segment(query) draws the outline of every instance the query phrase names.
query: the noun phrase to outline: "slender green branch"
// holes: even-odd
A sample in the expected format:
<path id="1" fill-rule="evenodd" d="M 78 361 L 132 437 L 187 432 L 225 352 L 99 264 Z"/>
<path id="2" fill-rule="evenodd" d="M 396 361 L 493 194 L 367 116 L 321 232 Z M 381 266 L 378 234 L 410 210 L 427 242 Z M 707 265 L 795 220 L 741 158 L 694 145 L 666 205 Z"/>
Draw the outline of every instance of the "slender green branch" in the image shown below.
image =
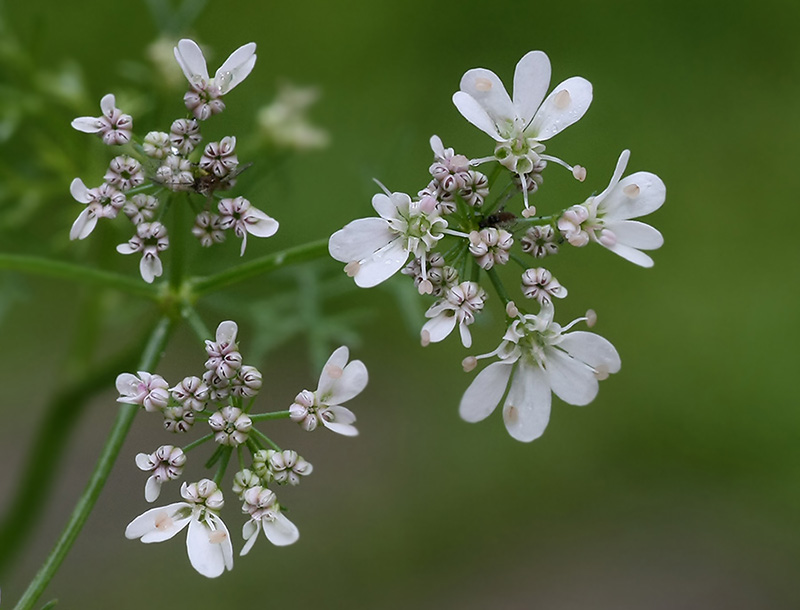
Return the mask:
<path id="1" fill-rule="evenodd" d="M 219 290 L 219 289 L 288 265 L 326 257 L 328 256 L 328 240 L 325 239 L 286 249 L 280 252 L 255 259 L 214 275 L 190 280 L 192 292 L 198 296 Z"/>
<path id="2" fill-rule="evenodd" d="M 16 606 L 14 610 L 29 610 L 36 602 L 52 578 L 78 536 L 102 490 L 132 423 L 139 409 L 139 405 L 123 404 L 120 409 L 108 438 L 88 483 L 77 503 L 61 536 Z M 161 357 L 168 338 L 174 326 L 171 318 L 165 317 L 160 320 L 151 334 L 138 366 L 138 370 L 153 370 Z"/>
<path id="3" fill-rule="evenodd" d="M 221 454 L 217 471 L 213 479 L 219 488 L 220 487 L 226 470 L 233 451 L 233 447 L 225 447 Z"/>
<path id="4" fill-rule="evenodd" d="M 5 269 L 36 274 L 61 279 L 73 280 L 115 289 L 133 295 L 155 300 L 159 299 L 159 290 L 154 286 L 148 285 L 140 279 L 134 279 L 118 274 L 97 269 L 79 266 L 71 263 L 43 258 L 22 255 L 0 254 L 0 269 Z"/>
<path id="5" fill-rule="evenodd" d="M 264 421 L 280 419 L 288 418 L 290 415 L 290 410 L 285 410 L 287 411 L 283 411 L 268 413 L 254 414 L 249 416 L 252 421 Z"/>
<path id="6" fill-rule="evenodd" d="M 490 279 L 498 295 L 502 300 L 504 305 L 508 304 L 511 300 L 508 295 L 502 282 L 497 273 L 496 269 L 491 268 L 485 271 Z"/>
<path id="7" fill-rule="evenodd" d="M 196 309 L 186 304 L 181 310 L 181 314 L 183 318 L 203 345 L 205 345 L 205 340 L 209 339 L 213 339 L 214 336 L 210 330 L 205 324 Z"/>
<path id="8" fill-rule="evenodd" d="M 260 431 L 252 427 L 251 432 L 261 440 L 265 442 L 269 445 L 276 451 L 280 452 L 281 450 L 279 446 L 275 443 L 268 437 Z"/>
<path id="9" fill-rule="evenodd" d="M 216 433 L 212 432 L 188 444 L 184 447 L 182 449 L 183 452 L 186 453 L 212 439 Z"/>

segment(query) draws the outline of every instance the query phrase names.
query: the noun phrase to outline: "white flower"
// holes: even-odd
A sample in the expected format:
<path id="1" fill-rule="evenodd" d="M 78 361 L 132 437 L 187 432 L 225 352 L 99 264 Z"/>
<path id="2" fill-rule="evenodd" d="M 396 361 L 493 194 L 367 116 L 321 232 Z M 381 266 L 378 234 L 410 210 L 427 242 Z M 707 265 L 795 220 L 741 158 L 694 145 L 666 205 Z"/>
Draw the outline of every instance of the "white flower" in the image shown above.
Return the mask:
<path id="1" fill-rule="evenodd" d="M 659 231 L 647 224 L 629 219 L 646 215 L 660 208 L 665 201 L 666 191 L 663 181 L 657 176 L 649 172 L 637 172 L 621 180 L 630 155 L 630 150 L 624 150 L 620 156 L 615 171 L 607 188 L 599 194 L 588 199 L 582 204 L 569 208 L 558 221 L 558 228 L 572 245 L 581 246 L 593 240 L 624 258 L 643 267 L 652 267 L 654 263 L 651 257 L 640 251 L 656 249 L 663 245 L 663 237 Z"/>
<path id="2" fill-rule="evenodd" d="M 140 453 L 136 455 L 135 462 L 138 468 L 144 471 L 153 473 L 147 480 L 145 488 L 145 499 L 149 502 L 155 501 L 160 495 L 162 483 L 169 480 L 174 480 L 180 476 L 186 461 L 186 456 L 182 449 L 169 445 L 163 445 L 151 454 Z"/>
<path id="3" fill-rule="evenodd" d="M 128 373 L 120 373 L 116 379 L 116 388 L 121 395 L 116 402 L 141 405 L 149 412 L 160 410 L 167 406 L 169 401 L 168 384 L 162 376 L 139 370 L 138 376 Z"/>
<path id="4" fill-rule="evenodd" d="M 87 206 L 74 222 L 70 231 L 70 240 L 85 239 L 94 229 L 99 218 L 115 218 L 119 210 L 123 208 L 126 202 L 126 196 L 111 185 L 103 183 L 100 187 L 89 189 L 80 178 L 75 178 L 70 185 L 70 192 L 75 200 Z"/>
<path id="5" fill-rule="evenodd" d="M 460 90 L 454 94 L 453 101 L 459 111 L 467 120 L 490 136 L 498 143 L 495 152 L 496 158 L 520 177 L 527 203 L 527 186 L 524 176 L 532 171 L 540 159 L 552 160 L 568 167 L 579 180 L 585 176 L 585 171 L 578 166 L 571 167 L 559 159 L 541 154 L 545 147 L 541 144 L 577 121 L 584 115 L 592 100 L 592 85 L 582 77 L 572 77 L 562 82 L 545 98 L 551 75 L 550 61 L 543 51 L 531 51 L 517 63 L 514 76 L 513 101 L 496 74 L 489 70 L 480 68 L 467 71 L 461 80 Z"/>
<path id="6" fill-rule="evenodd" d="M 241 557 L 246 555 L 255 543 L 259 531 L 263 530 L 266 537 L 271 543 L 277 546 L 285 546 L 294 543 L 299 537 L 299 530 L 282 512 L 275 495 L 271 490 L 258 486 L 254 486 L 243 491 L 243 512 L 250 514 L 251 519 L 243 525 L 243 536 L 246 541 L 240 553 Z"/>
<path id="7" fill-rule="evenodd" d="M 136 233 L 128 242 L 118 245 L 116 249 L 119 253 L 127 255 L 137 252 L 142 252 L 142 258 L 140 262 L 140 276 L 148 283 L 152 283 L 156 277 L 160 277 L 163 272 L 163 267 L 158 254 L 168 248 L 169 244 L 166 227 L 159 222 L 138 224 L 136 228 Z"/>
<path id="8" fill-rule="evenodd" d="M 345 271 L 354 278 L 359 287 L 372 287 L 386 280 L 404 266 L 411 254 L 423 263 L 422 276 L 426 279 L 425 256 L 443 236 L 442 230 L 447 226 L 447 221 L 440 217 L 436 209 L 437 200 L 432 197 L 424 197 L 418 201 L 412 201 L 410 196 L 404 193 L 375 194 L 371 203 L 381 218 L 365 218 L 354 220 L 332 235 L 329 241 L 329 252 L 334 259 L 346 263 Z"/>
<path id="9" fill-rule="evenodd" d="M 354 436 L 359 433 L 353 425 L 356 419 L 355 415 L 340 404 L 353 398 L 364 390 L 368 381 L 367 369 L 361 361 L 355 360 L 348 363 L 349 352 L 347 347 L 343 346 L 334 351 L 324 366 L 315 392 L 304 390 L 295 398 L 295 402 L 290 407 L 290 418 L 309 431 L 314 430 L 320 423 L 332 431 L 347 436 Z"/>
<path id="10" fill-rule="evenodd" d="M 480 357 L 497 356 L 501 360 L 490 365 L 478 374 L 463 396 L 459 409 L 461 417 L 469 422 L 478 422 L 491 414 L 508 390 L 503 409 L 503 417 L 507 429 L 513 438 L 528 443 L 541 436 L 549 422 L 551 403 L 551 391 L 568 404 L 585 405 L 594 400 L 599 388 L 598 381 L 620 370 L 620 360 L 617 351 L 610 342 L 596 334 L 583 331 L 564 333 L 573 325 L 584 318 L 579 318 L 564 328 L 553 322 L 553 308 L 545 305 L 539 314 L 521 316 L 510 325 L 500 346 L 493 352 Z"/>
<path id="11" fill-rule="evenodd" d="M 210 578 L 219 577 L 226 569 L 231 570 L 233 566 L 233 551 L 229 531 L 217 513 L 224 503 L 222 494 L 215 483 L 207 478 L 190 485 L 184 483 L 181 488 L 181 495 L 186 501 L 151 509 L 134 519 L 126 528 L 125 535 L 128 539 L 140 539 L 145 543 L 160 542 L 171 538 L 188 526 L 187 540 L 186 544 L 190 563 L 201 574 Z"/>
<path id="12" fill-rule="evenodd" d="M 482 310 L 487 297 L 485 291 L 475 282 L 467 281 L 447 289 L 444 297 L 429 308 L 425 315 L 430 320 L 426 322 L 421 331 L 422 340 L 424 345 L 430 342 L 439 342 L 446 339 L 458 323 L 462 344 L 468 348 L 472 345 L 472 339 L 468 326 L 474 322 L 476 313 Z"/>
<path id="13" fill-rule="evenodd" d="M 186 105 L 198 119 L 204 120 L 224 109 L 224 103 L 218 98 L 228 93 L 246 78 L 252 70 L 256 61 L 256 44 L 251 42 L 240 47 L 231 54 L 216 72 L 213 79 L 209 77 L 206 61 L 201 49 L 194 41 L 182 38 L 174 49 L 174 54 L 177 61 L 192 88 L 184 98 Z"/>
<path id="14" fill-rule="evenodd" d="M 116 107 L 115 95 L 107 94 L 101 100 L 100 104 L 102 113 L 101 117 L 80 117 L 73 120 L 70 125 L 77 130 L 86 133 L 97 133 L 107 145 L 121 145 L 130 141 L 132 129 L 132 119 L 130 115 L 124 114 Z"/>
<path id="15" fill-rule="evenodd" d="M 248 200 L 241 197 L 223 199 L 218 203 L 219 219 L 219 227 L 224 230 L 233 229 L 235 235 L 242 239 L 240 255 L 244 254 L 247 242 L 247 233 L 251 234 L 257 237 L 269 237 L 275 234 L 279 227 L 279 222 L 252 205 Z"/>

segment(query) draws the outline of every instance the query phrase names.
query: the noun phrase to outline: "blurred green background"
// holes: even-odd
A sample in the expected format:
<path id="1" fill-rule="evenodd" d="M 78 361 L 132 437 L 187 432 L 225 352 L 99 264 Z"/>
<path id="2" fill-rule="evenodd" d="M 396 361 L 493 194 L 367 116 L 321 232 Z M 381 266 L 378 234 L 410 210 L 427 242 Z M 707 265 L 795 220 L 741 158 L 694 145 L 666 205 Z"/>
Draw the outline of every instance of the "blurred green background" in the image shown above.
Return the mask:
<path id="1" fill-rule="evenodd" d="M 404 322 L 409 307 L 397 305 L 402 279 L 383 290 L 337 292 L 325 305 L 327 314 L 360 318 L 361 341 L 352 350 L 371 370 L 369 389 L 354 403 L 361 435 L 355 439 L 303 433 L 288 423 L 275 425 L 275 438 L 313 462 L 316 472 L 302 485 L 279 494 L 302 534 L 297 545 L 279 550 L 263 541 L 229 573 L 212 582 L 197 575 L 188 564 L 182 538 L 149 547 L 123 538 L 124 525 L 146 508 L 133 455 L 168 441 L 153 418 L 139 416 L 105 490 L 78 541 L 45 595 L 65 608 L 213 608 L 255 603 L 260 607 L 381 609 L 800 608 L 800 405 L 797 398 L 799 281 L 797 141 L 800 136 L 800 4 L 787 1 L 704 3 L 686 1 L 527 3 L 513 2 L 266 2 L 210 3 L 186 32 L 208 47 L 212 70 L 240 43 L 258 42 L 258 65 L 211 128 L 243 135 L 254 128 L 254 113 L 274 97 L 280 79 L 320 87 L 323 97 L 310 116 L 332 134 L 330 148 L 290 158 L 276 168 L 257 156 L 238 190 L 282 223 L 276 238 L 250 241 L 246 258 L 328 235 L 353 218 L 370 215 L 375 176 L 391 189 L 414 193 L 427 183 L 432 133 L 470 157 L 490 154 L 489 139 L 459 116 L 450 100 L 465 69 L 492 68 L 510 86 L 515 63 L 527 50 L 542 49 L 552 58 L 554 83 L 579 74 L 594 84 L 594 100 L 586 117 L 549 143 L 548 152 L 589 168 L 583 186 L 555 167 L 548 170 L 536 205 L 563 207 L 605 187 L 621 149 L 632 149 L 629 171 L 652 170 L 667 184 L 667 203 L 649 219 L 667 239 L 652 270 L 642 270 L 595 246 L 553 258 L 552 270 L 571 293 L 558 315 L 566 322 L 592 306 L 600 315 L 596 331 L 614 342 L 624 365 L 586 409 L 555 402 L 548 431 L 531 445 L 510 439 L 498 414 L 475 426 L 458 419 L 457 402 L 472 377 L 460 369 L 464 351 L 455 338 L 423 350 Z M 144 3 L 36 2 L 3 4 L 4 54 L 15 37 L 28 57 L 3 63 L 0 249 L 5 252 L 42 254 L 136 274 L 136 262 L 111 252 L 127 236 L 108 225 L 82 244 L 68 243 L 68 229 L 81 209 L 67 193 L 71 175 L 95 182 L 110 158 L 102 144 L 67 127 L 70 117 L 97 114 L 99 97 L 112 91 L 142 113 L 164 103 L 153 129 L 181 113 L 181 87 L 171 92 L 144 68 L 146 49 L 160 34 Z M 58 282 L 4 273 L 0 275 L 3 351 L 0 439 L 0 511 L 8 505 L 48 398 L 70 380 L 65 361 L 87 307 L 112 315 L 97 339 L 101 352 L 130 341 L 131 327 L 150 319 L 144 307 Z M 86 409 L 68 442 L 48 503 L 26 547 L 0 581 L 6 606 L 18 597 L 49 550 L 86 480 L 116 412 L 112 386 Z M 316 382 L 308 334 L 296 334 L 254 363 L 259 325 L 244 321 L 240 339 L 243 355 L 264 372 L 261 408 L 285 408 L 299 390 Z M 274 290 L 294 283 L 293 272 L 253 281 L 199 306 L 210 327 L 236 310 L 252 313 Z M 173 378 L 197 372 L 205 355 L 188 333 L 180 333 L 160 370 Z M 239 245 L 231 239 L 219 252 L 197 256 L 196 268 L 217 270 L 235 261 Z M 501 317 L 498 311 L 476 331 L 475 352 L 496 348 Z M 241 523 L 235 501 L 223 513 L 236 540 Z M 338 278 L 340 264 L 314 266 L 314 274 Z"/>

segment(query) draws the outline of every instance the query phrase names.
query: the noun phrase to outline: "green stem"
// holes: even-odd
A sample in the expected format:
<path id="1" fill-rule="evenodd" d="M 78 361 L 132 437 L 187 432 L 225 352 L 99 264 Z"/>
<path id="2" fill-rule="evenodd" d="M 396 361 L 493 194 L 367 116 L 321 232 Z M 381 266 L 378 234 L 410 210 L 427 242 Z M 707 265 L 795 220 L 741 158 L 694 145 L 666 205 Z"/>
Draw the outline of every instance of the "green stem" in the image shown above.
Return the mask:
<path id="1" fill-rule="evenodd" d="M 252 427 L 251 432 L 260 439 L 265 442 L 269 445 L 276 451 L 280 452 L 281 451 L 280 447 L 264 434 L 258 430 Z"/>
<path id="2" fill-rule="evenodd" d="M 511 300 L 508 295 L 502 282 L 497 273 L 496 269 L 493 268 L 486 270 L 486 272 L 490 279 L 498 295 L 502 300 L 504 305 L 507 305 Z"/>
<path id="3" fill-rule="evenodd" d="M 62 534 L 40 569 L 15 607 L 15 610 L 29 610 L 36 602 L 52 578 L 78 536 L 102 490 L 139 408 L 139 405 L 123 404 L 120 409 L 108 438 L 88 483 L 78 501 Z M 165 317 L 160 320 L 151 334 L 146 347 L 141 357 L 137 370 L 153 370 L 161 357 L 168 338 L 173 328 L 173 321 L 169 318 Z"/>
<path id="4" fill-rule="evenodd" d="M 325 239 L 290 248 L 279 252 L 256 259 L 211 276 L 190 279 L 192 293 L 197 296 L 216 291 L 222 288 L 288 265 L 326 257 L 328 256 L 328 240 Z"/>
<path id="5" fill-rule="evenodd" d="M 249 416 L 252 421 L 264 421 L 280 419 L 288 418 L 290 415 L 290 410 L 285 410 L 287 411 L 283 411 L 268 413 L 254 414 Z"/>
<path id="6" fill-rule="evenodd" d="M 185 305 L 181 310 L 181 314 L 183 318 L 194 332 L 197 337 L 204 346 L 206 339 L 213 339 L 214 336 L 208 328 L 196 310 L 189 305 Z"/>
<path id="7" fill-rule="evenodd" d="M 149 285 L 138 279 L 133 279 L 111 272 L 75 265 L 71 263 L 24 255 L 0 254 L 0 269 L 6 269 L 15 271 L 32 273 L 60 279 L 73 280 L 115 289 L 133 295 L 155 300 L 159 300 L 159 291 L 156 287 Z"/>
<path id="8" fill-rule="evenodd" d="M 220 487 L 231 456 L 233 451 L 233 447 L 225 447 L 220 459 L 218 468 L 213 480 L 218 485 L 216 486 Z"/>
<path id="9" fill-rule="evenodd" d="M 186 453 L 210 440 L 214 438 L 214 431 L 188 444 L 184 447 L 182 449 L 183 452 Z"/>

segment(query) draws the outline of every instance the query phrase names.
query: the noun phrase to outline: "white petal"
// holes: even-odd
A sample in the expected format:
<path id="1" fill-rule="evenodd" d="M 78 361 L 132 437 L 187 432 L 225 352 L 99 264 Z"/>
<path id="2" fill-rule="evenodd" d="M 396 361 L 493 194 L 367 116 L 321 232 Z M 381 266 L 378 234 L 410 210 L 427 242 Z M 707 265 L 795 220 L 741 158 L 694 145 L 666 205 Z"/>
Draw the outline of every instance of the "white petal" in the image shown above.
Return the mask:
<path id="1" fill-rule="evenodd" d="M 340 404 L 349 400 L 361 393 L 365 388 L 368 382 L 368 373 L 365 365 L 360 360 L 354 360 L 344 367 L 341 378 L 334 380 L 331 393 L 326 397 L 326 404 Z"/>
<path id="2" fill-rule="evenodd" d="M 468 325 L 462 322 L 459 326 L 459 331 L 462 344 L 465 348 L 470 348 L 472 343 L 472 339 L 470 331 Z"/>
<path id="3" fill-rule="evenodd" d="M 217 343 L 233 344 L 236 340 L 238 329 L 236 322 L 228 320 L 230 321 L 224 321 L 219 324 L 216 330 L 215 337 Z"/>
<path id="4" fill-rule="evenodd" d="M 342 375 L 349 358 L 349 349 L 345 346 L 341 346 L 335 350 L 328 359 L 322 369 L 317 387 L 317 392 L 319 396 L 324 396 L 330 393 L 334 384 Z"/>
<path id="5" fill-rule="evenodd" d="M 373 207 L 380 216 L 386 220 L 390 220 L 398 218 L 398 210 L 407 211 L 411 203 L 411 199 L 408 194 L 400 192 L 394 192 L 387 196 L 385 193 L 379 193 L 373 196 L 372 201 Z"/>
<path id="6" fill-rule="evenodd" d="M 179 502 L 162 507 L 152 508 L 134 519 L 127 527 L 125 531 L 126 538 L 131 539 L 140 538 L 142 542 L 147 543 L 160 542 L 171 538 L 187 526 L 191 518 L 191 505 L 185 502 Z"/>
<path id="7" fill-rule="evenodd" d="M 261 527 L 261 520 L 256 521 L 251 519 L 244 524 L 242 532 L 243 537 L 246 541 L 240 552 L 240 556 L 246 555 L 251 549 L 257 539 L 258 533 Z"/>
<path id="8" fill-rule="evenodd" d="M 608 223 L 606 223 L 606 227 L 612 231 L 616 237 L 618 243 L 638 249 L 650 250 L 659 248 L 663 245 L 664 241 L 663 237 L 659 231 L 650 225 L 638 221 L 628 220 L 624 220 Z"/>
<path id="9" fill-rule="evenodd" d="M 156 277 L 160 277 L 163 272 L 163 267 L 159 257 L 150 253 L 145 253 L 145 254 L 140 261 L 140 276 L 148 283 L 152 283 Z"/>
<path id="10" fill-rule="evenodd" d="M 580 119 L 586 112 L 592 100 L 592 87 L 590 83 L 581 77 L 571 77 L 555 87 L 536 113 L 530 127 L 526 131 L 526 135 L 541 141 L 547 140 Z"/>
<path id="11" fill-rule="evenodd" d="M 423 325 L 422 331 L 428 331 L 431 342 L 439 342 L 445 339 L 454 330 L 456 323 L 456 319 L 451 309 L 447 313 L 435 316 Z"/>
<path id="12" fill-rule="evenodd" d="M 359 287 L 368 288 L 379 284 L 393 275 L 405 265 L 409 257 L 409 253 L 405 248 L 401 239 L 397 238 L 362 261 L 354 277 L 355 282 Z"/>
<path id="13" fill-rule="evenodd" d="M 150 459 L 149 455 L 144 453 L 140 453 L 135 456 L 135 462 L 138 468 L 144 471 L 149 471 L 153 469 L 153 463 Z M 119 383 L 119 377 L 118 380 Z"/>
<path id="14" fill-rule="evenodd" d="M 476 68 L 466 72 L 462 78 L 460 84 L 461 91 L 467 94 L 472 98 L 484 109 L 495 125 L 499 133 L 503 135 L 510 133 L 515 121 L 516 115 L 514 106 L 503 84 L 497 75 L 488 69 Z"/>
<path id="15" fill-rule="evenodd" d="M 252 42 L 239 47 L 231 54 L 217 71 L 214 78 L 215 83 L 220 87 L 222 93 L 227 93 L 244 80 L 249 75 L 253 68 L 256 61 L 256 44 Z M 230 72 L 230 77 L 225 74 Z"/>
<path id="16" fill-rule="evenodd" d="M 630 151 L 626 149 L 623 151 L 618 159 L 614 172 L 608 186 L 599 194 L 595 198 L 598 208 L 601 212 L 601 214 L 608 214 L 608 202 L 606 200 L 613 192 L 621 179 L 630 157 Z"/>
<path id="17" fill-rule="evenodd" d="M 109 93 L 109 94 L 104 95 L 101 99 L 100 105 L 102 113 L 106 116 L 110 116 L 116 108 L 116 102 L 114 94 Z"/>
<path id="18" fill-rule="evenodd" d="M 262 527 L 267 538 L 271 543 L 277 546 L 286 546 L 292 544 L 298 540 L 299 536 L 299 529 L 282 513 L 278 513 L 273 521 L 266 520 L 262 520 Z"/>
<path id="19" fill-rule="evenodd" d="M 116 248 L 117 252 L 124 255 L 128 255 L 139 251 L 138 249 L 133 247 L 129 242 L 122 243 L 124 244 L 119 244 Z"/>
<path id="20" fill-rule="evenodd" d="M 441 139 L 438 135 L 432 135 L 429 141 L 431 148 L 434 154 L 438 158 L 444 158 L 444 147 L 443 143 Z"/>
<path id="21" fill-rule="evenodd" d="M 242 241 L 240 251 L 240 256 L 243 256 L 245 252 L 247 243 L 247 232 L 245 231 L 242 235 Z"/>
<path id="22" fill-rule="evenodd" d="M 88 188 L 80 178 L 75 178 L 70 185 L 70 192 L 74 199 L 79 202 L 87 205 L 92 199 L 91 195 Z"/>
<path id="23" fill-rule="evenodd" d="M 485 419 L 496 407 L 505 393 L 509 377 L 514 365 L 501 362 L 495 362 L 484 369 L 478 374 L 464 393 L 459 406 L 459 414 L 465 421 L 476 422 Z"/>
<path id="24" fill-rule="evenodd" d="M 279 222 L 257 208 L 251 207 L 244 218 L 246 231 L 254 236 L 264 238 L 269 237 L 275 234 L 279 227 Z"/>
<path id="25" fill-rule="evenodd" d="M 637 172 L 622 179 L 617 186 L 603 201 L 598 204 L 598 212 L 602 214 L 606 220 L 624 220 L 646 215 L 658 209 L 663 205 L 666 195 L 666 189 L 662 180 L 656 175 L 649 172 Z"/>
<path id="26" fill-rule="evenodd" d="M 517 440 L 524 442 L 530 442 L 541 436 L 548 425 L 551 407 L 551 389 L 543 372 L 538 366 L 520 364 L 514 374 L 509 392 L 504 405 L 503 414 L 504 423 L 510 435 Z"/>
<path id="27" fill-rule="evenodd" d="M 198 78 L 207 83 L 209 78 L 205 59 L 201 49 L 195 42 L 189 39 L 182 39 L 174 49 L 174 55 L 183 72 L 190 84 L 195 84 Z"/>
<path id="28" fill-rule="evenodd" d="M 593 400 L 597 394 L 599 385 L 592 368 L 580 360 L 571 357 L 564 352 L 556 348 L 551 347 L 545 349 L 545 357 L 544 368 L 548 384 L 556 395 L 565 402 L 573 405 L 584 406 Z"/>
<path id="29" fill-rule="evenodd" d="M 140 378 L 130 373 L 122 373 L 117 376 L 115 384 L 117 390 L 121 396 L 130 396 L 138 394 L 140 385 L 142 382 Z"/>
<path id="30" fill-rule="evenodd" d="M 621 364 L 618 352 L 608 340 L 594 333 L 583 331 L 574 331 L 563 335 L 561 341 L 557 346 L 570 354 L 570 355 L 596 369 L 600 367 L 604 369 L 609 373 L 616 373 L 620 370 Z"/>
<path id="31" fill-rule="evenodd" d="M 96 133 L 102 129 L 103 124 L 97 117 L 78 117 L 71 122 L 71 126 L 78 131 L 85 133 Z"/>
<path id="32" fill-rule="evenodd" d="M 530 51 L 517 64 L 514 75 L 513 96 L 513 101 L 516 112 L 526 126 L 532 119 L 545 96 L 551 77 L 551 69 L 550 62 L 546 54 L 541 51 Z"/>
<path id="33" fill-rule="evenodd" d="M 159 497 L 161 489 L 161 482 L 154 476 L 150 476 L 147 481 L 145 488 L 145 498 L 147 502 L 153 502 Z"/>
<path id="34" fill-rule="evenodd" d="M 625 259 L 635 264 L 648 269 L 654 265 L 654 261 L 650 256 L 634 248 L 617 242 L 614 246 L 604 246 L 604 247 Z"/>
<path id="35" fill-rule="evenodd" d="M 330 422 L 323 417 L 322 420 L 324 426 L 334 432 L 346 436 L 358 436 L 358 430 L 352 424 L 356 419 L 355 415 L 348 409 L 341 406 L 336 405 L 326 409 L 334 414 L 334 421 Z"/>
<path id="36" fill-rule="evenodd" d="M 329 241 L 329 252 L 334 259 L 346 263 L 364 260 L 380 249 L 384 247 L 397 237 L 390 229 L 387 221 L 382 218 L 362 218 L 350 222 L 343 228 L 333 234 Z"/>
<path id="37" fill-rule="evenodd" d="M 97 223 L 98 219 L 92 207 L 86 207 L 76 219 L 73 224 L 70 231 L 70 239 L 73 240 L 86 238 L 94 229 Z"/>
<path id="38" fill-rule="evenodd" d="M 196 519 L 190 520 L 186 544 L 190 563 L 200 574 L 209 578 L 219 577 L 224 571 L 227 563 L 233 563 L 227 561 L 228 548 L 232 559 L 232 547 L 229 534 L 221 520 L 217 519 L 213 521 L 215 529 L 213 529 L 207 524 Z"/>
<path id="39" fill-rule="evenodd" d="M 497 141 L 503 141 L 506 139 L 501 137 L 493 120 L 479 102 L 463 91 L 459 91 L 454 94 L 452 99 L 454 104 L 461 114 L 471 123 Z"/>

